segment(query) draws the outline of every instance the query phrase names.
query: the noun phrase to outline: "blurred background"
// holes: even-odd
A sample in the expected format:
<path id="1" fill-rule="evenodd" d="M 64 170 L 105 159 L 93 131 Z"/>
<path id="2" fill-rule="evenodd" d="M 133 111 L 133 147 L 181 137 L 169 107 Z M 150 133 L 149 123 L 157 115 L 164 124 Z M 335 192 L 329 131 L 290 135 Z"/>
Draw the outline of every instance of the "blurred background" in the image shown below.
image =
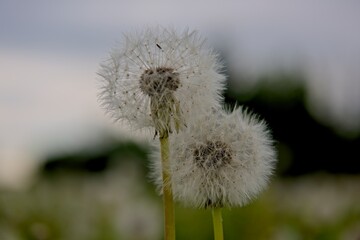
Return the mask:
<path id="1" fill-rule="evenodd" d="M 125 126 L 112 123 L 97 103 L 98 79 L 96 74 L 100 62 L 107 58 L 108 53 L 125 32 L 138 30 L 147 25 L 173 26 L 181 30 L 187 27 L 198 30 L 222 57 L 228 79 L 228 89 L 224 94 L 227 104 L 242 104 L 255 112 L 268 122 L 276 142 L 279 160 L 275 176 L 268 189 L 256 200 L 244 208 L 224 211 L 225 239 L 340 239 L 349 240 L 360 239 L 360 27 L 360 2 L 355 0 L 335 1 L 266 0 L 244 1 L 187 0 L 179 1 L 104 1 L 86 0 L 49 2 L 45 1 L 11 1 L 1 0 L 0 5 L 0 240 L 32 239 L 149 240 L 162 239 L 162 202 L 148 178 L 148 147 L 138 134 L 130 133 Z M 177 239 L 212 239 L 211 213 L 207 210 L 185 209 L 180 204 L 177 208 Z"/>

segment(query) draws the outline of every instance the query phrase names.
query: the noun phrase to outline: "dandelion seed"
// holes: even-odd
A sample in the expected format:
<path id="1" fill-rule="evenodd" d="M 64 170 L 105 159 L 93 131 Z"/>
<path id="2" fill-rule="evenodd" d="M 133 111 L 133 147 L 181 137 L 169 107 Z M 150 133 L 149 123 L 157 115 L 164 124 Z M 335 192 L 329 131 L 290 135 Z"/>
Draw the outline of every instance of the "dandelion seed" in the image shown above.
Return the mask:
<path id="1" fill-rule="evenodd" d="M 139 34 L 126 36 L 121 49 L 114 49 L 110 55 L 110 59 L 102 63 L 99 74 L 102 85 L 102 91 L 99 98 L 103 106 L 116 121 L 125 121 L 135 128 L 141 128 L 154 127 L 156 131 L 165 134 L 182 129 L 195 113 L 206 112 L 211 106 L 219 106 L 222 100 L 221 93 L 224 87 L 225 77 L 219 73 L 221 69 L 215 53 L 204 44 L 204 40 L 198 36 L 197 32 L 184 31 L 180 34 L 175 31 L 158 27 L 149 29 Z"/>
<path id="2" fill-rule="evenodd" d="M 244 113 L 240 108 L 230 113 L 221 111 L 203 116 L 191 123 L 187 129 L 179 134 L 174 138 L 170 138 L 172 149 L 170 156 L 170 166 L 169 170 L 172 175 L 172 185 L 175 198 L 186 205 L 193 207 L 204 208 L 208 207 L 215 208 L 224 207 L 243 206 L 265 188 L 274 168 L 275 160 L 275 153 L 269 133 L 264 122 L 249 114 Z M 161 190 L 161 183 L 159 176 L 160 168 L 157 159 L 154 163 L 153 177 Z"/>

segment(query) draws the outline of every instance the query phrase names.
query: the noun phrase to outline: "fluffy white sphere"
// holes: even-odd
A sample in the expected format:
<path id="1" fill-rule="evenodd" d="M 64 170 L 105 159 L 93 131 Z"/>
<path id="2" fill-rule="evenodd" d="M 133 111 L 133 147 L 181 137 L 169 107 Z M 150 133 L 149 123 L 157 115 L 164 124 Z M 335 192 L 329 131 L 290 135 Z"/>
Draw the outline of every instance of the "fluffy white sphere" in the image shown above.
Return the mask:
<path id="1" fill-rule="evenodd" d="M 113 49 L 110 54 L 110 58 L 102 63 L 99 72 L 102 89 L 99 98 L 102 105 L 115 120 L 124 121 L 137 129 L 149 127 L 155 127 L 156 130 L 164 128 L 169 132 L 187 125 L 190 118 L 196 113 L 207 110 L 211 107 L 221 104 L 221 93 L 224 88 L 225 77 L 219 73 L 222 67 L 213 51 L 204 44 L 204 40 L 195 32 L 184 31 L 179 33 L 172 29 L 167 29 L 160 27 L 146 29 L 139 33 L 126 35 L 120 49 Z"/>
<path id="2" fill-rule="evenodd" d="M 255 196 L 266 187 L 268 180 L 272 173 L 276 162 L 276 155 L 269 132 L 264 122 L 259 120 L 254 116 L 239 109 L 229 113 L 222 110 L 212 112 L 195 120 L 183 132 L 170 137 L 170 166 L 168 170 L 172 176 L 174 198 L 188 206 L 201 208 L 208 207 L 225 207 L 242 206 Z M 154 158 L 153 176 L 158 187 L 162 188 L 160 160 L 158 152 Z"/>

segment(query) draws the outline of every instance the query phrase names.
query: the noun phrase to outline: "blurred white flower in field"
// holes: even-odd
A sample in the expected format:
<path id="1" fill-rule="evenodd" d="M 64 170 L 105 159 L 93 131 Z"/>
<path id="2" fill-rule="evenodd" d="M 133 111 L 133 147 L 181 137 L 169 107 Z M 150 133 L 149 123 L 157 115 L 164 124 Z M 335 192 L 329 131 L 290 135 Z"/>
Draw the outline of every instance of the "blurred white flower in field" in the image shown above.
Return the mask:
<path id="1" fill-rule="evenodd" d="M 102 63 L 99 73 L 102 89 L 99 98 L 103 106 L 116 121 L 124 121 L 134 128 L 139 129 L 154 127 L 156 131 L 170 133 L 175 129 L 177 131 L 183 127 L 191 116 L 200 111 L 206 111 L 213 106 L 218 106 L 221 102 L 221 93 L 224 87 L 225 77 L 219 73 L 222 67 L 212 49 L 208 48 L 203 40 L 195 30 L 191 32 L 187 30 L 179 33 L 172 29 L 169 30 L 161 27 L 147 29 L 142 32 L 132 35 L 126 35 L 120 49 L 113 49 L 110 54 L 110 58 Z"/>
<path id="2" fill-rule="evenodd" d="M 65 239 L 69 240 L 90 239 L 103 236 L 113 236 L 113 239 L 118 239 L 122 236 L 129 236 L 136 226 L 141 226 L 141 231 L 139 230 L 137 239 L 150 240 L 159 239 L 162 233 L 161 210 L 160 204 L 155 199 L 150 197 L 147 190 L 143 173 L 135 161 L 120 159 L 116 159 L 124 162 L 116 165 L 109 171 L 94 175 L 73 173 L 67 172 L 60 175 L 55 174 L 48 178 L 38 178 L 39 182 L 34 183 L 29 191 L 11 191 L 0 189 L 0 213 L 4 221 L 0 221 L 0 239 L 20 239 L 25 231 L 31 239 Z M 131 240 L 130 236 L 124 238 Z"/>
<path id="3" fill-rule="evenodd" d="M 281 200 L 283 204 L 277 206 L 279 211 L 298 216 L 298 217 L 302 218 L 302 221 L 311 226 L 319 226 L 323 225 L 336 224 L 340 219 L 344 219 L 349 212 L 353 212 L 355 214 L 360 212 L 360 208 L 358 203 L 360 198 L 360 188 L 359 186 L 360 178 L 356 176 L 349 177 L 339 176 L 316 175 L 314 176 L 304 176 L 297 179 L 279 182 L 275 183 L 273 188 L 274 202 Z"/>
<path id="4" fill-rule="evenodd" d="M 162 233 L 162 226 L 161 209 L 159 205 L 155 202 L 153 202 L 148 199 L 142 199 L 140 202 L 139 200 L 130 202 L 126 205 L 122 206 L 117 212 L 117 216 L 115 220 L 116 227 L 119 231 L 120 237 L 121 235 L 124 239 L 143 240 L 154 240 L 161 239 Z"/>
<path id="5" fill-rule="evenodd" d="M 245 204 L 265 187 L 272 172 L 276 161 L 276 154 L 272 145 L 272 140 L 264 122 L 240 109 L 236 109 L 232 112 L 220 111 L 214 111 L 197 119 L 189 125 L 187 129 L 169 140 L 172 147 L 170 154 L 170 169 L 174 194 L 176 199 L 192 207 L 224 207 L 241 206 Z M 157 152 L 154 158 L 154 168 L 153 177 L 161 190 L 161 179 L 159 157 Z"/>

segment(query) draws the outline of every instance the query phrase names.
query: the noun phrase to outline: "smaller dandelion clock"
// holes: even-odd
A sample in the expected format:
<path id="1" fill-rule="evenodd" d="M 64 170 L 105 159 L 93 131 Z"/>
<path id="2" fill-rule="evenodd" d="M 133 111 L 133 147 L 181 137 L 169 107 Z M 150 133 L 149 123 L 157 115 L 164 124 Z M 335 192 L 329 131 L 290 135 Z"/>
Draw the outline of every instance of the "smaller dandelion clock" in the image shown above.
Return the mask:
<path id="1" fill-rule="evenodd" d="M 273 172 L 276 156 L 270 135 L 265 123 L 253 115 L 246 113 L 240 108 L 229 113 L 223 110 L 211 113 L 199 118 L 187 127 L 185 131 L 170 139 L 170 143 L 172 147 L 170 154 L 170 171 L 172 175 L 173 190 L 176 199 L 189 206 L 198 208 L 215 207 L 232 207 L 244 205 L 266 187 L 269 178 Z M 159 176 L 158 161 L 154 161 L 155 165 L 154 176 Z"/>
<path id="2" fill-rule="evenodd" d="M 264 189 L 273 171 L 276 160 L 276 156 L 270 135 L 265 123 L 253 115 L 245 112 L 240 108 L 231 112 L 223 111 L 213 111 L 199 118 L 190 124 L 186 130 L 170 140 L 172 147 L 170 154 L 170 165 L 169 170 L 172 176 L 172 182 L 174 198 L 190 207 L 201 208 L 213 208 L 215 239 L 222 239 L 221 208 L 242 206 L 247 203 Z M 162 185 L 159 176 L 159 168 L 158 161 L 154 161 L 154 177 L 160 189 Z"/>

